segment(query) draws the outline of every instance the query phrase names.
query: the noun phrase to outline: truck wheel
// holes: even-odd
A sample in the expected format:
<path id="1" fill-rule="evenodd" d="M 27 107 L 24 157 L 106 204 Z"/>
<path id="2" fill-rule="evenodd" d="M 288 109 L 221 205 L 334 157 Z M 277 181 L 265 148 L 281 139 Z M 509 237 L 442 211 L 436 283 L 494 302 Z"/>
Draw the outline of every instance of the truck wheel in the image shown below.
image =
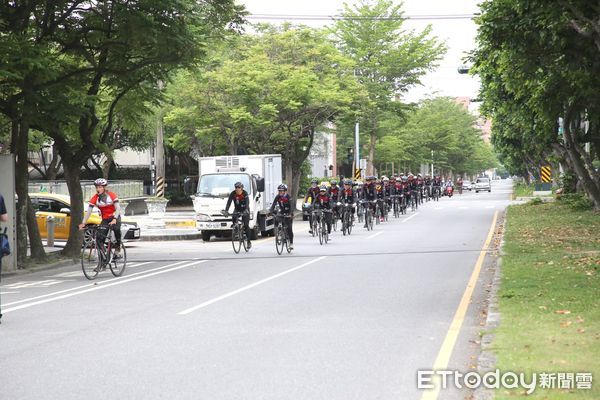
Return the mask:
<path id="1" fill-rule="evenodd" d="M 269 236 L 269 235 L 268 231 L 260 231 L 261 237 L 265 238 Z"/>
<path id="2" fill-rule="evenodd" d="M 211 237 L 211 232 L 209 231 L 201 231 L 202 240 L 205 242 L 209 242 Z"/>
<path id="3" fill-rule="evenodd" d="M 255 228 L 251 229 L 250 234 L 251 237 L 249 238 L 252 240 L 257 240 L 258 238 L 258 227 L 253 227 Z M 262 233 L 261 234 L 262 236 Z"/>

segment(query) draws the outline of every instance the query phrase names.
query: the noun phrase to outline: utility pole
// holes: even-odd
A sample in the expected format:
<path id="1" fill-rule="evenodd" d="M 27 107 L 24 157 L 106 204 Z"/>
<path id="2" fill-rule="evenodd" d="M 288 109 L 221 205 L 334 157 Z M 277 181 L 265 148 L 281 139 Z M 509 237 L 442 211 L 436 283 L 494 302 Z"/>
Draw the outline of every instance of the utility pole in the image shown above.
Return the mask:
<path id="1" fill-rule="evenodd" d="M 163 119 L 162 108 L 158 114 L 155 154 L 155 184 L 154 193 L 156 197 L 164 197 L 165 175 L 164 139 Z M 161 92 L 164 86 L 162 80 L 158 80 L 158 87 Z"/>
<path id="2" fill-rule="evenodd" d="M 355 168 L 358 169 L 360 168 L 360 157 L 359 128 L 359 122 L 357 121 L 355 125 L 355 149 L 354 153 L 355 157 Z M 362 174 L 361 172 L 361 176 L 362 178 Z M 355 172 L 354 170 L 353 173 Z"/>

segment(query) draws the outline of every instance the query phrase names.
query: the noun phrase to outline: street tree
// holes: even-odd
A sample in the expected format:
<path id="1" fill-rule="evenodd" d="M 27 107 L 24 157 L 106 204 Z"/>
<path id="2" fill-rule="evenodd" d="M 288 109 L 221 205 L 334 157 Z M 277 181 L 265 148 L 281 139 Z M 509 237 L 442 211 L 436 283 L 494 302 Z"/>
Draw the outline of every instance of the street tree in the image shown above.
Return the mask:
<path id="1" fill-rule="evenodd" d="M 487 1 L 482 4 L 482 15 L 478 19 L 478 47 L 471 57 L 474 63 L 473 71 L 481 77 L 485 112 L 504 126 L 496 124 L 494 141 L 505 157 L 534 169 L 536 160 L 548 161 L 551 151 L 564 161 L 564 167 L 575 174 L 581 187 L 597 209 L 600 209 L 600 175 L 594 166 L 600 159 L 600 76 L 599 72 L 600 54 L 597 44 L 600 10 L 597 4 L 581 1 L 568 2 L 562 1 L 550 3 L 536 0 L 506 0 L 502 1 Z M 590 152 L 586 151 L 584 143 L 590 143 Z M 532 155 L 534 159 L 527 159 L 526 155 Z"/>
<path id="2" fill-rule="evenodd" d="M 410 88 L 420 83 L 423 76 L 434 68 L 446 50 L 445 46 L 436 38 L 431 35 L 431 25 L 421 32 L 409 31 L 404 28 L 405 18 L 400 5 L 390 0 L 361 0 L 351 6 L 345 3 L 342 17 L 336 22 L 333 32 L 337 43 L 342 52 L 353 60 L 355 64 L 354 74 L 368 93 L 370 102 L 361 104 L 360 115 L 361 126 L 368 134 L 368 145 L 369 173 L 373 173 L 373 165 L 377 143 L 380 137 L 388 132 L 379 128 L 385 113 L 398 108 L 391 103 Z"/>

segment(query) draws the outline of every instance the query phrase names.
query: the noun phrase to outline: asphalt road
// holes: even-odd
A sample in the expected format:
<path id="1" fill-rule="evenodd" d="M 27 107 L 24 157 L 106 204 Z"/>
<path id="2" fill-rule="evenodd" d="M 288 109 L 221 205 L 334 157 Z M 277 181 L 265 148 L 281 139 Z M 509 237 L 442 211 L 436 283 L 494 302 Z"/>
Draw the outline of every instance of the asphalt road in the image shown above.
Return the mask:
<path id="1" fill-rule="evenodd" d="M 467 193 L 425 204 L 417 211 L 379 225 L 370 233 L 358 225 L 349 238 L 334 232 L 331 243 L 321 246 L 307 231 L 307 223 L 295 222 L 295 250 L 289 255 L 277 256 L 272 238 L 257 240 L 249 253 L 234 255 L 229 241 L 148 242 L 128 245 L 129 267 L 121 279 L 104 273 L 94 283 L 86 280 L 77 266 L 3 279 L 1 290 L 4 316 L 0 329 L 0 399 L 276 399 L 420 399 L 423 393 L 416 386 L 417 369 L 431 369 L 442 348 L 495 216 L 509 204 L 510 181 L 494 182 L 491 193 Z M 472 369 L 477 352 L 487 288 L 492 273 L 487 256 L 449 360 L 449 367 L 466 372 Z M 469 395 L 466 391 L 442 390 L 439 399 L 462 399 Z"/>

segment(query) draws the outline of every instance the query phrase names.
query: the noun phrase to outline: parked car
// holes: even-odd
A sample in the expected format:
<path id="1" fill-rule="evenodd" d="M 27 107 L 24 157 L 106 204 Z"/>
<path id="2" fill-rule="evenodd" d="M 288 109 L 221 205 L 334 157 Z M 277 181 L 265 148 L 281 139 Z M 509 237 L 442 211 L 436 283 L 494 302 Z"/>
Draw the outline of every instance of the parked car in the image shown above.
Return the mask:
<path id="1" fill-rule="evenodd" d="M 67 240 L 69 236 L 69 231 L 71 216 L 71 206 L 70 197 L 66 195 L 54 194 L 41 192 L 39 193 L 30 193 L 31 202 L 36 214 L 36 218 L 41 237 L 46 239 L 47 235 L 47 217 L 51 215 L 55 218 L 55 226 L 54 237 L 58 240 Z M 122 239 L 127 240 L 139 240 L 140 236 L 140 229 L 135 222 L 121 217 L 121 225 Z M 98 208 L 94 209 L 87 223 L 90 225 L 96 225 L 100 224 L 102 220 Z M 84 213 L 87 209 L 87 203 L 84 209 Z"/>
<path id="2" fill-rule="evenodd" d="M 475 187 L 474 183 L 468 180 L 463 180 L 463 190 L 467 190 L 471 191 Z"/>
<path id="3" fill-rule="evenodd" d="M 475 183 L 475 192 L 477 193 L 480 191 L 486 191 L 491 192 L 491 183 L 489 178 L 485 177 L 481 177 L 477 179 Z"/>

